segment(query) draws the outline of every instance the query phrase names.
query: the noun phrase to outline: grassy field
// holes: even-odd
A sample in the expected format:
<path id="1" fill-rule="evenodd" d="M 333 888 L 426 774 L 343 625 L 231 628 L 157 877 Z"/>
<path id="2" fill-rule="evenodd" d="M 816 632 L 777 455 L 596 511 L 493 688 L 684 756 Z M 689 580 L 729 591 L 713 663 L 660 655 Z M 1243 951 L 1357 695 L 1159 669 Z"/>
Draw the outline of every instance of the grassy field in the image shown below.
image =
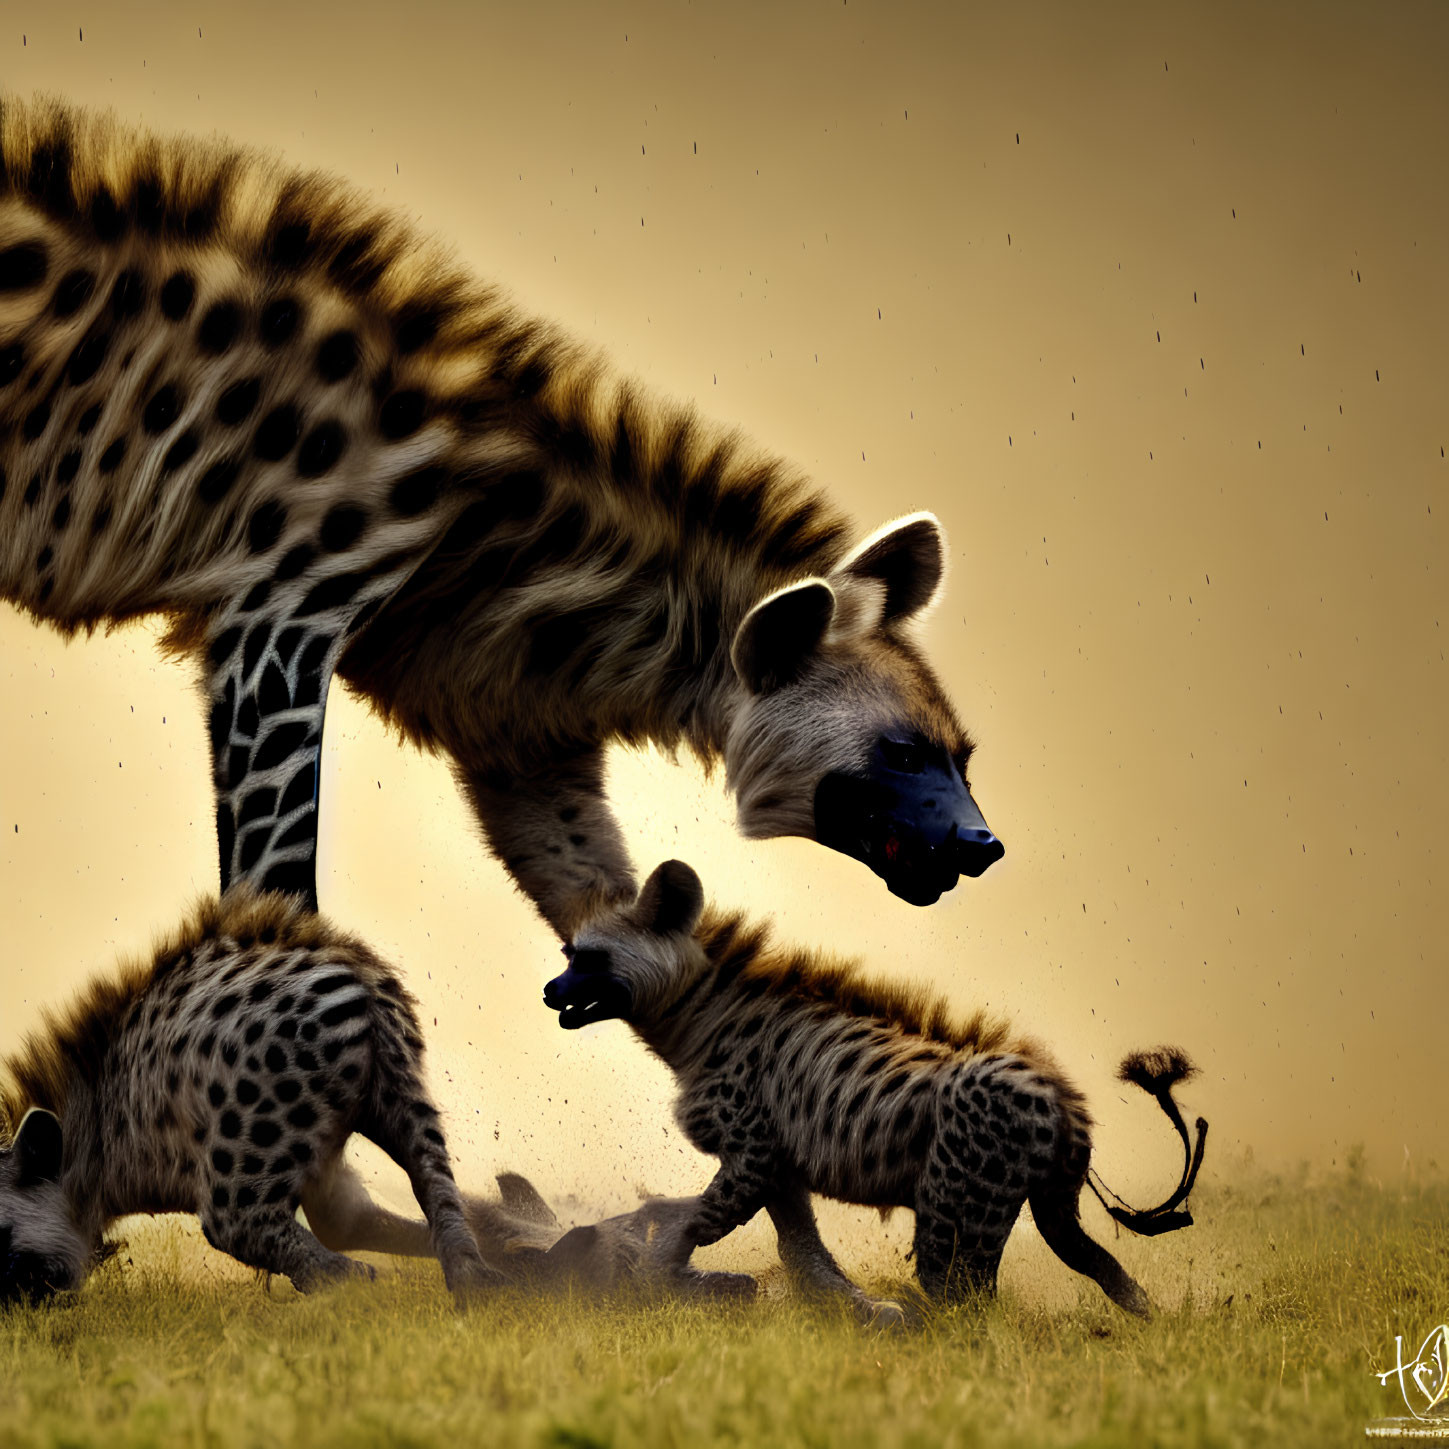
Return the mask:
<path id="1" fill-rule="evenodd" d="M 935 1312 L 916 1330 L 886 1334 L 861 1329 L 846 1313 L 796 1301 L 778 1276 L 765 1276 L 763 1300 L 747 1308 L 621 1296 L 602 1303 L 508 1293 L 464 1315 L 450 1307 L 434 1264 L 389 1265 L 378 1281 L 303 1299 L 280 1281 L 267 1291 L 246 1272 L 198 1250 L 193 1234 L 174 1223 L 132 1229 L 128 1247 L 69 1304 L 0 1313 L 0 1449 L 45 1445 L 542 1445 L 546 1446 L 744 1444 L 863 1445 L 1328 1445 L 1361 1441 L 1370 1418 L 1405 1413 L 1396 1387 L 1381 1388 L 1371 1371 L 1391 1366 L 1396 1333 L 1410 1351 L 1449 1314 L 1449 1183 L 1379 1185 L 1352 1177 L 1290 1182 L 1261 1177 L 1196 1193 L 1197 1228 L 1156 1242 L 1120 1238 L 1114 1248 L 1164 1309 L 1150 1326 L 1129 1320 L 1047 1255 L 1027 1223 L 1012 1240 L 1001 1298 L 985 1308 Z"/>

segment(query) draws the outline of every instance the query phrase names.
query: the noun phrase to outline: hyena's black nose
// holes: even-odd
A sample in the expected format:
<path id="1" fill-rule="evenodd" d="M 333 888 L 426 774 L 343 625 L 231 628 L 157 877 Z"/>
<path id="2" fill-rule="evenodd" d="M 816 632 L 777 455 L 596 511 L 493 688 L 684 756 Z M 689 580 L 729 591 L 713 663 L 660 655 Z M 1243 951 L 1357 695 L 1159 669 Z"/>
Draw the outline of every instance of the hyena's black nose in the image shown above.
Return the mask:
<path id="1" fill-rule="evenodd" d="M 988 828 L 975 828 L 957 832 L 957 864 L 961 874 L 973 878 L 979 877 L 992 865 L 1004 856 L 1004 846 Z"/>

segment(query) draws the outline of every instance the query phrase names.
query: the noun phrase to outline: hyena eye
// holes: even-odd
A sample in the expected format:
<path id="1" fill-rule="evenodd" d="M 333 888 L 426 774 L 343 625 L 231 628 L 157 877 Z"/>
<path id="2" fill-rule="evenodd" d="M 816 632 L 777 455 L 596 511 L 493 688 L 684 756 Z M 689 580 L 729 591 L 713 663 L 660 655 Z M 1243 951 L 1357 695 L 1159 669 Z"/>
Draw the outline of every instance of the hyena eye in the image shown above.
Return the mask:
<path id="1" fill-rule="evenodd" d="M 882 738 L 878 744 L 882 760 L 887 768 L 897 773 L 908 774 L 918 774 L 924 770 L 926 762 L 924 750 L 913 743 Z"/>

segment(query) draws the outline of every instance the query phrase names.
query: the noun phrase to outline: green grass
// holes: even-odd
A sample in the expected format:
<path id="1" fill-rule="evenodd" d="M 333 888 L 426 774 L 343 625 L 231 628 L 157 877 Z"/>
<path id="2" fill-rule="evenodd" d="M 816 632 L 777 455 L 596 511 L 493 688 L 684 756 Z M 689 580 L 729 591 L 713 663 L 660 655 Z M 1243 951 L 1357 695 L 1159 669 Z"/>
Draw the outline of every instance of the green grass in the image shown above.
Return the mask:
<path id="1" fill-rule="evenodd" d="M 932 1313 L 918 1329 L 888 1335 L 861 1329 L 845 1312 L 798 1302 L 775 1276 L 760 1303 L 744 1307 L 618 1297 L 602 1303 L 508 1292 L 463 1315 L 451 1308 L 434 1264 L 407 1264 L 365 1283 L 304 1299 L 280 1282 L 267 1291 L 248 1274 L 202 1251 L 180 1225 L 141 1229 L 71 1304 L 0 1313 L 0 1449 L 47 1445 L 548 1445 L 798 1444 L 815 1446 L 1320 1445 L 1360 1442 L 1369 1418 L 1404 1413 L 1395 1389 L 1381 1389 L 1371 1370 L 1389 1367 L 1396 1332 L 1413 1347 L 1449 1314 L 1449 1185 L 1383 1187 L 1342 1178 L 1311 1186 L 1260 1180 L 1196 1194 L 1197 1228 L 1157 1242 L 1119 1238 L 1114 1248 L 1164 1308 L 1149 1326 L 1128 1320 L 1046 1255 L 1027 1224 L 996 1303 Z"/>

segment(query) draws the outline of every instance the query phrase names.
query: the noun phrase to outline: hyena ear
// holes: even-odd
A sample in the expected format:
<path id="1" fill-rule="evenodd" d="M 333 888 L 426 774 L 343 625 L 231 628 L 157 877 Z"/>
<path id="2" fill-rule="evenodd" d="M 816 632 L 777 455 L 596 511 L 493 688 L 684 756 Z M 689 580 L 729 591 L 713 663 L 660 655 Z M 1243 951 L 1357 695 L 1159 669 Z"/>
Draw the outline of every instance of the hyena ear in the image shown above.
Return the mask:
<path id="1" fill-rule="evenodd" d="M 885 600 L 881 621 L 883 625 L 905 620 L 921 611 L 935 599 L 945 573 L 945 539 L 937 518 L 927 512 L 913 514 L 883 526 L 861 543 L 837 568 L 834 572 L 883 583 Z"/>
<path id="2" fill-rule="evenodd" d="M 25 1187 L 42 1182 L 58 1180 L 61 1170 L 63 1147 L 61 1124 L 55 1115 L 43 1109 L 32 1109 L 23 1119 L 14 1144 L 19 1166 L 18 1186 Z"/>
<path id="3" fill-rule="evenodd" d="M 738 676 L 752 693 L 764 694 L 795 681 L 804 670 L 826 632 L 835 613 L 836 599 L 833 590 L 823 579 L 811 578 L 778 590 L 755 605 L 740 624 L 731 647 L 731 660 Z"/>
<path id="4" fill-rule="evenodd" d="M 660 935 L 676 932 L 692 933 L 702 913 L 704 901 L 703 887 L 695 871 L 686 863 L 672 859 L 656 867 L 641 891 L 635 916 L 647 930 Z"/>

